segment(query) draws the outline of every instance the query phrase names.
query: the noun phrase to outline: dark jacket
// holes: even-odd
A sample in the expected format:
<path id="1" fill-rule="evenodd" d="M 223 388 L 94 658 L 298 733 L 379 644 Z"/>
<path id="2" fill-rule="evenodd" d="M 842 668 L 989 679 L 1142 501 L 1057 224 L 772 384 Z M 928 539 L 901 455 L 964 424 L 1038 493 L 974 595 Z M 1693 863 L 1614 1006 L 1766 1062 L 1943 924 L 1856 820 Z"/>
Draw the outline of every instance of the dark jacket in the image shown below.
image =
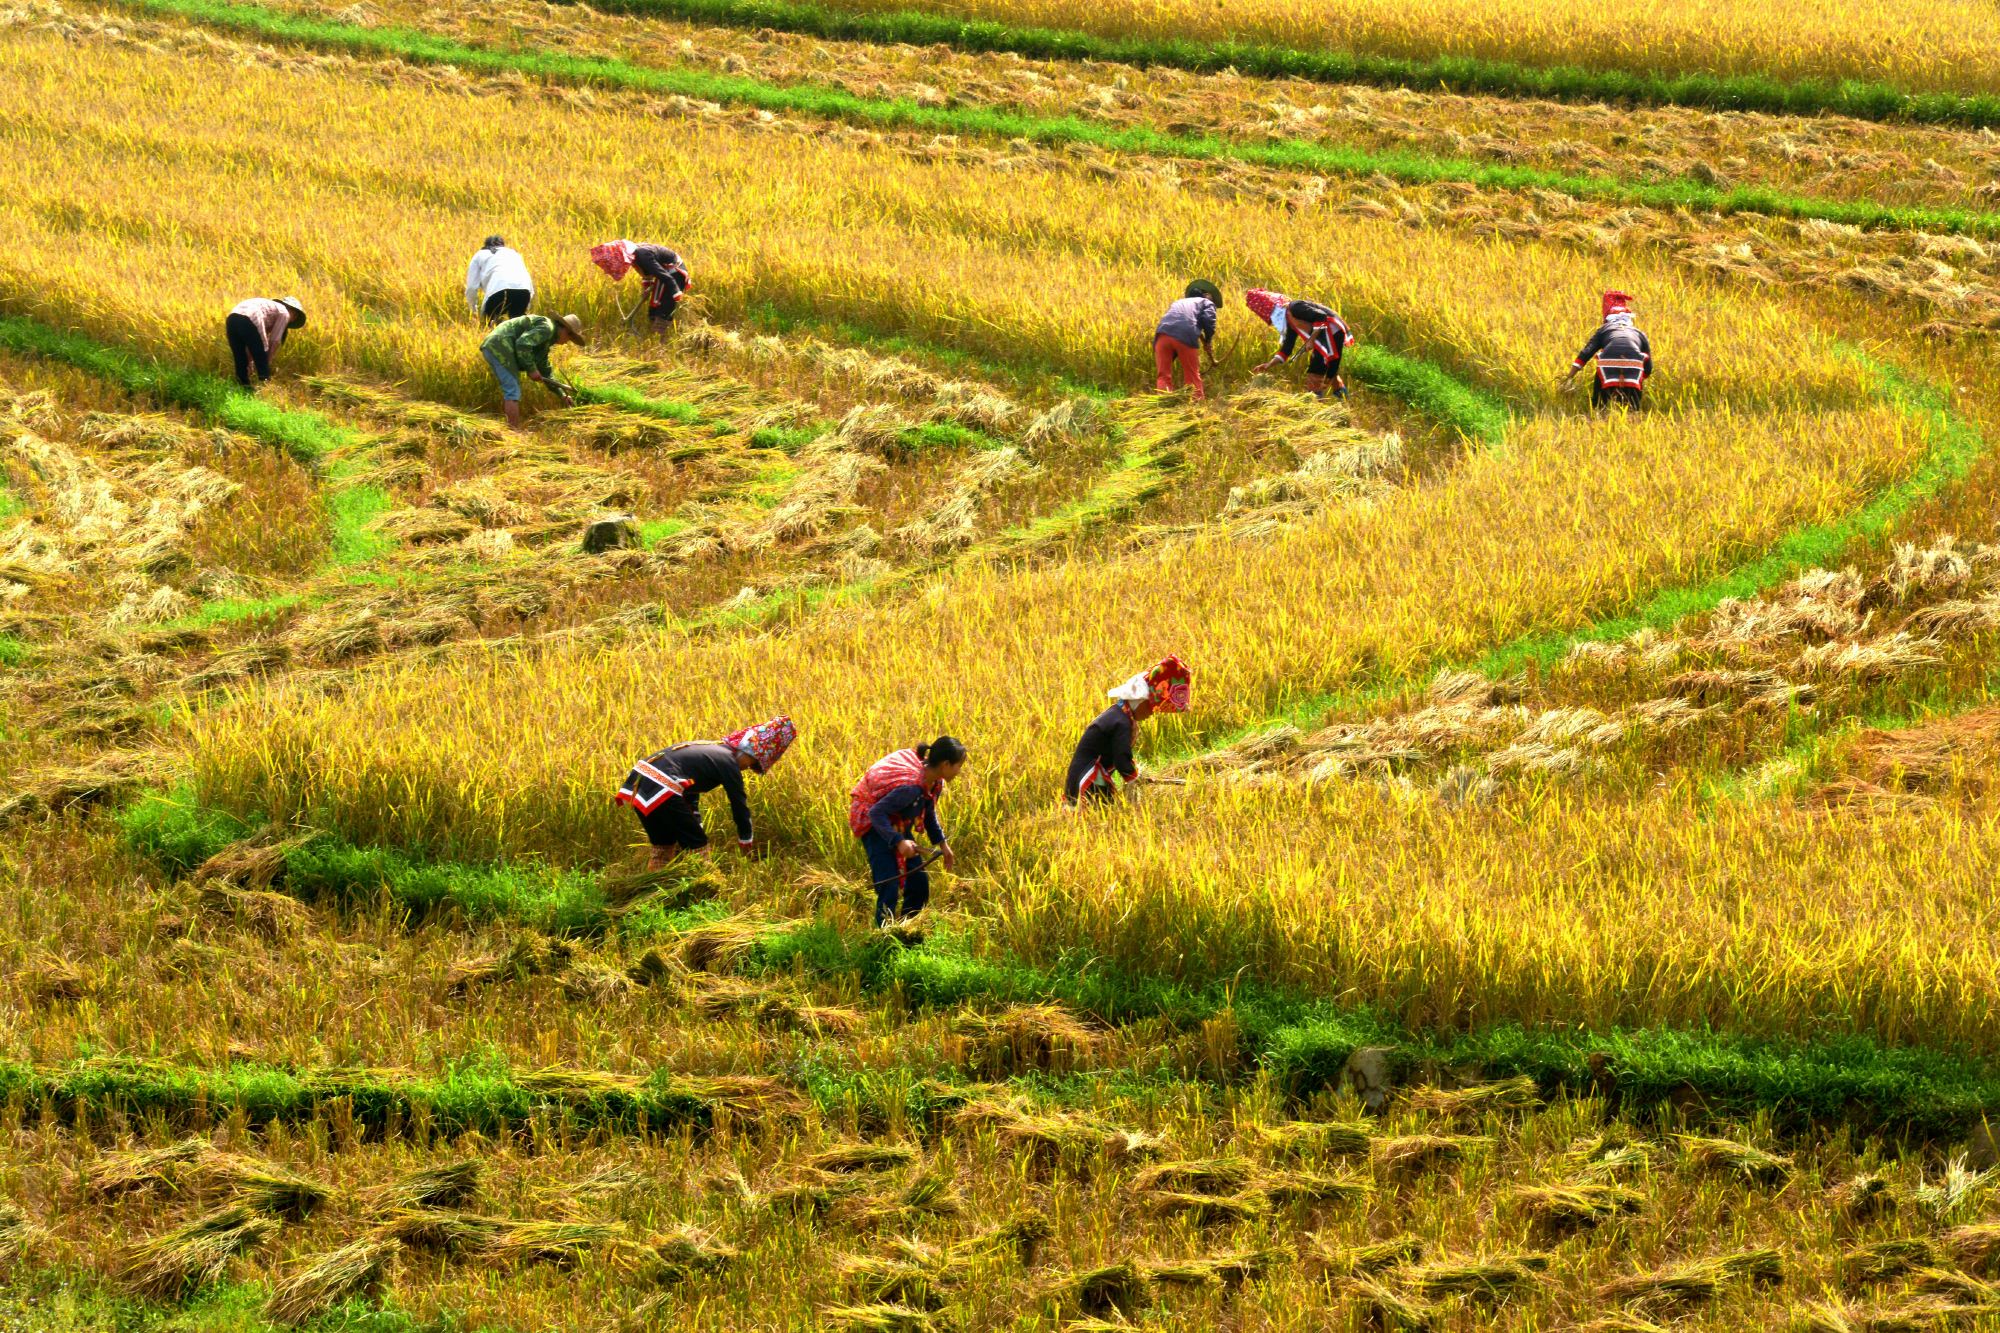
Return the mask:
<path id="1" fill-rule="evenodd" d="M 936 801 L 920 783 L 907 783 L 888 790 L 869 810 L 870 830 L 892 844 L 908 836 L 916 820 L 921 819 L 930 842 L 935 846 L 943 845 L 946 839 L 936 815 Z"/>
<path id="2" fill-rule="evenodd" d="M 666 283 L 676 302 L 691 284 L 691 278 L 680 256 L 668 247 L 650 243 L 635 245 L 631 264 L 645 278 Z"/>
<path id="3" fill-rule="evenodd" d="M 1330 366 L 1337 366 L 1345 346 L 1353 340 L 1350 329 L 1334 311 L 1315 302 L 1297 299 L 1287 306 L 1288 326 L 1277 355 L 1279 360 L 1288 360 L 1302 333 Z"/>
<path id="4" fill-rule="evenodd" d="M 698 805 L 700 796 L 720 786 L 726 793 L 740 843 L 753 841 L 752 821 L 736 751 L 718 743 L 698 743 L 671 747 L 649 757 L 646 764 L 671 780 L 691 805 Z M 650 808 L 669 787 L 639 769 L 633 769 L 619 795 L 640 810 Z"/>
<path id="5" fill-rule="evenodd" d="M 1574 359 L 1573 369 L 1580 369 L 1595 358 L 1597 382 L 1600 386 L 1627 386 L 1640 390 L 1653 369 L 1649 342 L 1644 333 L 1635 327 L 1630 314 L 1613 314 L 1601 324 Z"/>
<path id="6" fill-rule="evenodd" d="M 1075 750 L 1065 779 L 1064 800 L 1073 803 L 1078 799 L 1079 790 L 1094 774 L 1115 772 L 1128 781 L 1136 777 L 1138 770 L 1133 756 L 1134 720 L 1124 704 L 1118 703 L 1107 709 L 1087 726 Z"/>

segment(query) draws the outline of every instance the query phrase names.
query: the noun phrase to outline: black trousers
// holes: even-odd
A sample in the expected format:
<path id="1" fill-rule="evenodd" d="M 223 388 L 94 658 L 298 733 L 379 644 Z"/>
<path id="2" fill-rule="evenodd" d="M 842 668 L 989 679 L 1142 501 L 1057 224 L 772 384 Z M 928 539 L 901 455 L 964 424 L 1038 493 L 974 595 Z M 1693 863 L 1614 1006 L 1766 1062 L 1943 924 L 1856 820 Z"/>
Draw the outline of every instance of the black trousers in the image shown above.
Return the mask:
<path id="1" fill-rule="evenodd" d="M 1633 385 L 1608 385 L 1594 382 L 1592 390 L 1592 407 L 1601 410 L 1614 403 L 1636 410 L 1643 406 L 1643 397 L 1641 389 Z"/>
<path id="2" fill-rule="evenodd" d="M 251 387 L 249 371 L 253 362 L 260 379 L 267 381 L 272 373 L 269 354 L 264 344 L 262 332 L 254 322 L 244 315 L 232 313 L 225 320 L 225 332 L 232 355 L 236 379 L 243 387 Z"/>
<path id="3" fill-rule="evenodd" d="M 527 312 L 532 293 L 526 289 L 511 289 L 488 294 L 483 305 L 483 318 L 490 325 L 496 325 L 508 319 L 519 317 Z"/>
<path id="4" fill-rule="evenodd" d="M 893 917 L 914 915 L 927 905 L 930 891 L 928 872 L 914 860 L 906 867 L 897 858 L 894 841 L 885 840 L 871 828 L 861 839 L 874 883 L 877 900 L 874 924 L 878 927 Z"/>

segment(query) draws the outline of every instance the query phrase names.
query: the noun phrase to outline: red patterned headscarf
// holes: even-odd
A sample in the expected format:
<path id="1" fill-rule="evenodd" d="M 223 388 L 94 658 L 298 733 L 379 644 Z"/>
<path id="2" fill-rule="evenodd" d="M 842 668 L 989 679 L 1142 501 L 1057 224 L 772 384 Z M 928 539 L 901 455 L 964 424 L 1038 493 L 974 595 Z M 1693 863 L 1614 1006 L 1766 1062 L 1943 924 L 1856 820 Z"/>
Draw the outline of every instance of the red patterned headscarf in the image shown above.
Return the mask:
<path id="1" fill-rule="evenodd" d="M 1286 300 L 1282 294 L 1263 289 L 1248 289 L 1244 295 L 1245 304 L 1254 315 L 1262 322 L 1269 323 L 1273 313 Z"/>
<path id="2" fill-rule="evenodd" d="M 1612 290 L 1602 293 L 1602 316 L 1608 317 L 1615 313 L 1630 313 L 1631 296 L 1623 291 Z"/>
<path id="3" fill-rule="evenodd" d="M 789 716 L 781 715 L 766 722 L 744 728 L 724 738 L 721 743 L 730 749 L 749 754 L 759 774 L 767 773 L 797 738 L 797 728 Z"/>
<path id="4" fill-rule="evenodd" d="M 1169 655 L 1147 674 L 1147 681 L 1156 712 L 1167 713 L 1188 711 L 1191 701 L 1191 670 L 1175 655 Z"/>
<path id="5" fill-rule="evenodd" d="M 590 254 L 593 262 L 614 281 L 621 280 L 631 268 L 635 245 L 630 240 L 615 240 L 592 247 Z"/>

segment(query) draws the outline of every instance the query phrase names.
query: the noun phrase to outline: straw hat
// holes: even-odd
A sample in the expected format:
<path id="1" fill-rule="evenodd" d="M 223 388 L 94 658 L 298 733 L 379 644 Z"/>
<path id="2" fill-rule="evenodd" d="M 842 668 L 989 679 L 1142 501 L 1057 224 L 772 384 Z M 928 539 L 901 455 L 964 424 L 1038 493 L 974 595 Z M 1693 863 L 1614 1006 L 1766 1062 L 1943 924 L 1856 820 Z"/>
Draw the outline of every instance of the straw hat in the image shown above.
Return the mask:
<path id="1" fill-rule="evenodd" d="M 556 321 L 561 328 L 567 331 L 573 340 L 579 344 L 586 344 L 587 340 L 582 323 L 577 315 L 571 313 L 560 316 Z"/>
<path id="2" fill-rule="evenodd" d="M 306 314 L 300 301 L 294 296 L 285 296 L 278 299 L 277 303 L 287 308 L 292 314 L 291 327 L 304 327 L 306 323 Z"/>

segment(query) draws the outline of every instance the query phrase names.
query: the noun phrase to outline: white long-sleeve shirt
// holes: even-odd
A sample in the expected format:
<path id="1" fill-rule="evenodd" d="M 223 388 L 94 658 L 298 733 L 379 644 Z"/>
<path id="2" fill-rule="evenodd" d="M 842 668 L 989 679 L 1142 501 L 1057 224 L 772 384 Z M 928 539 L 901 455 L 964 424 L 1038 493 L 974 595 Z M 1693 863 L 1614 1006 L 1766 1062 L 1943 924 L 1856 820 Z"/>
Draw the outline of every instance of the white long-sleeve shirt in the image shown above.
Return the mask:
<path id="1" fill-rule="evenodd" d="M 489 297 L 498 292 L 524 290 L 532 294 L 533 282 L 521 254 L 510 248 L 504 247 L 492 250 L 482 249 L 473 256 L 467 268 L 465 296 L 474 312 L 481 308 L 483 297 Z"/>

